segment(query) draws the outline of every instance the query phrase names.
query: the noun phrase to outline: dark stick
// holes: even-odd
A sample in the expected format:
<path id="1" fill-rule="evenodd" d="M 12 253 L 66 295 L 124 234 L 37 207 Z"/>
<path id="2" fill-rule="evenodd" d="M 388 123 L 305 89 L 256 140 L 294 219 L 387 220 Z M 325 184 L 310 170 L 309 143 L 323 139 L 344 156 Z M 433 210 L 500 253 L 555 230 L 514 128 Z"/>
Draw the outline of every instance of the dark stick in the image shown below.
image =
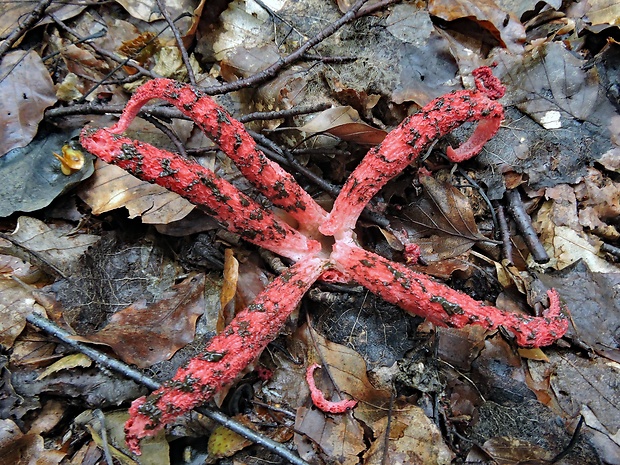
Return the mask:
<path id="1" fill-rule="evenodd" d="M 189 58 L 187 51 L 183 43 L 181 38 L 180 33 L 174 22 L 172 18 L 169 14 L 166 8 L 165 4 L 163 0 L 157 0 L 157 4 L 160 11 L 161 12 L 173 33 L 182 57 L 183 62 L 187 70 L 189 82 L 194 86 L 196 86 L 196 82 L 195 77 Z"/>
<path id="2" fill-rule="evenodd" d="M 307 51 L 328 37 L 332 35 L 345 24 L 352 21 L 357 18 L 357 13 L 368 0 L 358 0 L 342 17 L 322 30 L 315 36 L 307 41 L 293 53 L 279 60 L 264 70 L 247 78 L 238 80 L 224 85 L 208 87 L 201 89 L 209 95 L 216 95 L 240 90 L 274 78 L 279 72 L 283 68 L 302 58 Z"/>
<path id="3" fill-rule="evenodd" d="M 494 202 L 495 210 L 496 210 L 501 242 L 502 240 L 502 255 L 505 260 L 511 265 L 514 263 L 512 257 L 513 252 L 512 243 L 510 235 L 510 231 L 505 213 L 504 207 L 497 202 Z"/>
<path id="4" fill-rule="evenodd" d="M 174 131 L 170 128 L 164 124 L 158 119 L 151 115 L 146 114 L 141 116 L 142 118 L 152 124 L 163 133 L 168 137 L 175 146 L 179 154 L 187 159 L 187 153 L 185 148 L 182 142 Z"/>
<path id="5" fill-rule="evenodd" d="M 86 355 L 100 365 L 118 373 L 152 390 L 158 389 L 162 384 L 126 364 L 110 357 L 82 343 L 72 339 L 72 335 L 49 320 L 36 313 L 31 313 L 27 318 L 28 322 L 60 340 L 65 344 Z M 282 445 L 257 433 L 220 412 L 207 407 L 200 407 L 197 411 L 249 440 L 259 444 L 295 465 L 310 465 L 297 456 L 291 451 Z"/>
<path id="6" fill-rule="evenodd" d="M 62 117 L 76 115 L 101 114 L 121 114 L 125 105 L 110 105 L 91 103 L 48 109 L 45 113 L 46 118 Z M 286 110 L 263 112 L 255 112 L 238 118 L 241 122 L 246 123 L 250 121 L 276 119 L 318 112 L 331 107 L 327 104 L 318 104 L 316 105 L 298 107 Z M 146 105 L 140 111 L 138 116 L 148 115 L 167 120 L 175 118 L 186 120 L 191 120 L 178 110 L 172 107 L 157 105 Z"/>
<path id="7" fill-rule="evenodd" d="M 0 61 L 4 56 L 21 37 L 33 26 L 40 20 L 48 6 L 54 1 L 52 0 L 41 0 L 33 10 L 29 14 L 19 27 L 10 33 L 9 35 L 0 46 Z"/>
<path id="8" fill-rule="evenodd" d="M 608 253 L 618 258 L 620 258 L 620 248 L 611 245 L 603 242 L 600 250 L 604 252 Z"/>
<path id="9" fill-rule="evenodd" d="M 550 259 L 542 244 L 539 239 L 537 234 L 533 227 L 530 217 L 526 211 L 519 193 L 516 189 L 506 191 L 506 198 L 508 201 L 508 208 L 509 212 L 515 221 L 518 229 L 527 245 L 532 255 L 535 262 L 540 263 L 547 263 Z"/>

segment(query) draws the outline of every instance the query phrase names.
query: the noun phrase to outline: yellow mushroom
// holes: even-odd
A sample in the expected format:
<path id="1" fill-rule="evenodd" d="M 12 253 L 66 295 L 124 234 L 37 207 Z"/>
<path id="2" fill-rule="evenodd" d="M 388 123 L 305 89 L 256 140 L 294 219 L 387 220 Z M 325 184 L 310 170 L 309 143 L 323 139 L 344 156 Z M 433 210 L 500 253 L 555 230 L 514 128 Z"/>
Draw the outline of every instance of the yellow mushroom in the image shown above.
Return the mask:
<path id="1" fill-rule="evenodd" d="M 61 170 L 64 175 L 70 175 L 80 170 L 84 165 L 84 156 L 82 152 L 78 150 L 73 148 L 69 145 L 65 144 L 62 148 L 62 156 L 56 153 L 52 154 L 61 162 Z"/>

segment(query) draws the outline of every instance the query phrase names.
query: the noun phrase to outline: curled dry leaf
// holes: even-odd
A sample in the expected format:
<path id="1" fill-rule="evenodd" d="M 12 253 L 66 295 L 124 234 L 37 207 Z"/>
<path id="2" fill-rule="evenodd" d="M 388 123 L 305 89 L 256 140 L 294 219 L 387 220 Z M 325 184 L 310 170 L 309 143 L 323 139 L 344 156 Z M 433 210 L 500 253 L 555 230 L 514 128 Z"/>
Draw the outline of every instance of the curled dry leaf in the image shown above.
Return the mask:
<path id="1" fill-rule="evenodd" d="M 349 106 L 342 106 L 328 109 L 320 113 L 306 124 L 298 129 L 308 133 L 327 133 L 344 140 L 366 145 L 376 145 L 381 143 L 387 134 L 386 132 L 368 125 L 361 120 L 357 111 L 353 108 Z"/>

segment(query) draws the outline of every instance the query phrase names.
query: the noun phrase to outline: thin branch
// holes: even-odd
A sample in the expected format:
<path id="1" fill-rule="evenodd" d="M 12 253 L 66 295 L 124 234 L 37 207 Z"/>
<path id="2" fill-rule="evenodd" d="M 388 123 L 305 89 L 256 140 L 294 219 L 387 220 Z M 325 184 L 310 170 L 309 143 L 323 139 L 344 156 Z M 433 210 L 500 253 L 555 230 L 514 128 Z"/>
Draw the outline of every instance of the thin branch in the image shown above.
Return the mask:
<path id="1" fill-rule="evenodd" d="M 357 18 L 357 13 L 368 0 L 358 0 L 342 17 L 325 28 L 312 38 L 307 41 L 293 53 L 279 60 L 264 70 L 247 78 L 238 80 L 231 83 L 218 86 L 213 86 L 201 89 L 209 95 L 217 95 L 244 89 L 274 78 L 283 68 L 299 60 L 311 48 L 333 34 L 344 25 L 352 21 Z"/>
<path id="2" fill-rule="evenodd" d="M 529 249 L 535 262 L 540 263 L 547 263 L 550 259 L 542 244 L 539 239 L 537 234 L 533 227 L 530 216 L 526 211 L 518 190 L 515 189 L 506 191 L 506 198 L 508 202 L 508 209 L 516 224 L 518 229 Z"/>
<path id="3" fill-rule="evenodd" d="M 173 33 L 182 57 L 183 62 L 187 70 L 188 78 L 190 83 L 194 86 L 196 86 L 196 82 L 195 77 L 189 58 L 187 51 L 182 41 L 179 30 L 174 23 L 166 8 L 166 6 L 163 0 L 157 0 L 157 4 L 159 9 L 161 13 L 164 17 L 170 28 Z"/>
<path id="4" fill-rule="evenodd" d="M 162 385 L 154 379 L 143 374 L 139 371 L 120 361 L 112 358 L 84 344 L 73 339 L 71 334 L 59 327 L 51 321 L 36 313 L 32 313 L 26 318 L 29 323 L 41 329 L 50 335 L 55 337 L 65 344 L 86 355 L 100 365 L 124 376 L 152 390 L 157 389 Z M 297 465 L 310 465 L 300 458 L 284 446 L 268 438 L 263 436 L 220 412 L 207 407 L 200 407 L 197 411 L 237 433 L 249 440 L 254 442 L 277 454 L 291 463 Z"/>
<path id="5" fill-rule="evenodd" d="M 0 61 L 4 56 L 22 36 L 42 18 L 47 8 L 54 0 L 41 0 L 33 10 L 29 14 L 19 27 L 10 33 L 8 37 L 0 45 Z"/>
<path id="6" fill-rule="evenodd" d="M 178 153 L 183 157 L 187 158 L 187 153 L 182 141 L 179 138 L 175 132 L 170 128 L 164 124 L 158 119 L 151 115 L 145 114 L 140 117 L 152 124 L 169 138 L 176 148 Z"/>
<path id="7" fill-rule="evenodd" d="M 331 108 L 331 104 L 327 103 L 313 105 L 302 107 L 295 107 L 290 109 L 266 112 L 255 112 L 247 114 L 237 119 L 241 122 L 245 123 L 258 120 L 269 120 L 285 118 L 299 115 L 319 112 Z"/>
<path id="8" fill-rule="evenodd" d="M 504 260 L 506 260 L 508 264 L 513 265 L 513 250 L 512 243 L 510 235 L 510 231 L 507 220 L 504 207 L 497 202 L 494 202 L 495 209 L 496 211 L 499 229 L 501 242 L 502 242 L 502 256 Z"/>

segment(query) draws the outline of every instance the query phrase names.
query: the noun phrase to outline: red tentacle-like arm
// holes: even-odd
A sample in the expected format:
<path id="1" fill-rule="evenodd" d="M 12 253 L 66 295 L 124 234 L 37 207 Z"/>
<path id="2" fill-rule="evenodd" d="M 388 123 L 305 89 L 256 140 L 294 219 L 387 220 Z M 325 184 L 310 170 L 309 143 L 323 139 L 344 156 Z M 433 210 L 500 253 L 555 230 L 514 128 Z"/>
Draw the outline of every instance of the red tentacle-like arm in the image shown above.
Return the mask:
<path id="1" fill-rule="evenodd" d="M 113 163 L 142 180 L 156 183 L 182 196 L 222 222 L 229 231 L 239 234 L 250 242 L 286 257 L 297 260 L 306 255 L 320 250 L 320 244 L 295 230 L 226 181 L 218 177 L 211 171 L 193 161 L 143 142 L 133 140 L 117 135 L 109 129 L 85 129 L 81 136 L 81 143 L 84 148 L 108 163 Z"/>
<path id="2" fill-rule="evenodd" d="M 199 356 L 190 360 L 187 365 L 178 370 L 173 379 L 167 382 L 147 398 L 143 397 L 134 401 L 130 409 L 130 418 L 125 426 L 127 443 L 133 451 L 139 453 L 139 439 L 154 434 L 166 424 L 195 407 L 207 401 L 224 386 L 234 381 L 241 372 L 260 355 L 267 344 L 276 338 L 290 314 L 310 287 L 322 273 L 326 260 L 315 258 L 307 258 L 298 262 L 276 279 L 245 309 L 237 315 L 224 331 L 213 338 L 204 352 Z"/>
<path id="3" fill-rule="evenodd" d="M 492 306 L 487 306 L 420 273 L 416 273 L 404 265 L 390 261 L 378 255 L 341 241 L 335 243 L 331 258 L 333 263 L 353 280 L 362 285 L 385 300 L 411 313 L 426 318 L 436 325 L 460 328 L 472 324 L 482 326 L 488 329 L 495 329 L 501 325 L 514 334 L 517 344 L 524 347 L 538 347 L 552 344 L 568 330 L 568 320 L 562 316 L 558 293 L 554 290 L 548 291 L 549 307 L 541 318 L 506 312 Z"/>
<path id="4" fill-rule="evenodd" d="M 326 222 L 319 228 L 324 235 L 333 235 L 337 238 L 348 234 L 354 227 L 361 212 L 372 197 L 391 179 L 398 174 L 424 152 L 432 142 L 449 133 L 462 124 L 469 122 L 479 121 L 478 125 L 470 139 L 457 150 L 449 149 L 448 154 L 454 162 L 458 162 L 472 157 L 480 151 L 482 147 L 497 131 L 504 114 L 502 105 L 492 99 L 503 95 L 503 85 L 489 72 L 475 74 L 478 89 L 473 91 L 467 90 L 453 92 L 434 100 L 419 112 L 407 118 L 395 129 L 389 133 L 380 145 L 370 150 L 363 160 L 347 180 Z"/>
<path id="5" fill-rule="evenodd" d="M 302 228 L 310 230 L 318 228 L 327 214 L 312 198 L 308 193 L 299 186 L 292 176 L 278 165 L 270 160 L 256 147 L 256 143 L 240 122 L 230 116 L 226 110 L 214 102 L 209 96 L 190 86 L 170 79 L 154 79 L 141 86 L 131 98 L 117 124 L 108 130 L 116 135 L 124 132 L 142 107 L 149 101 L 156 98 L 167 101 L 179 109 L 182 113 L 191 118 L 202 131 L 219 146 L 224 153 L 232 159 L 242 173 L 256 188 L 276 205 L 286 211 L 299 222 L 303 224 Z"/>

